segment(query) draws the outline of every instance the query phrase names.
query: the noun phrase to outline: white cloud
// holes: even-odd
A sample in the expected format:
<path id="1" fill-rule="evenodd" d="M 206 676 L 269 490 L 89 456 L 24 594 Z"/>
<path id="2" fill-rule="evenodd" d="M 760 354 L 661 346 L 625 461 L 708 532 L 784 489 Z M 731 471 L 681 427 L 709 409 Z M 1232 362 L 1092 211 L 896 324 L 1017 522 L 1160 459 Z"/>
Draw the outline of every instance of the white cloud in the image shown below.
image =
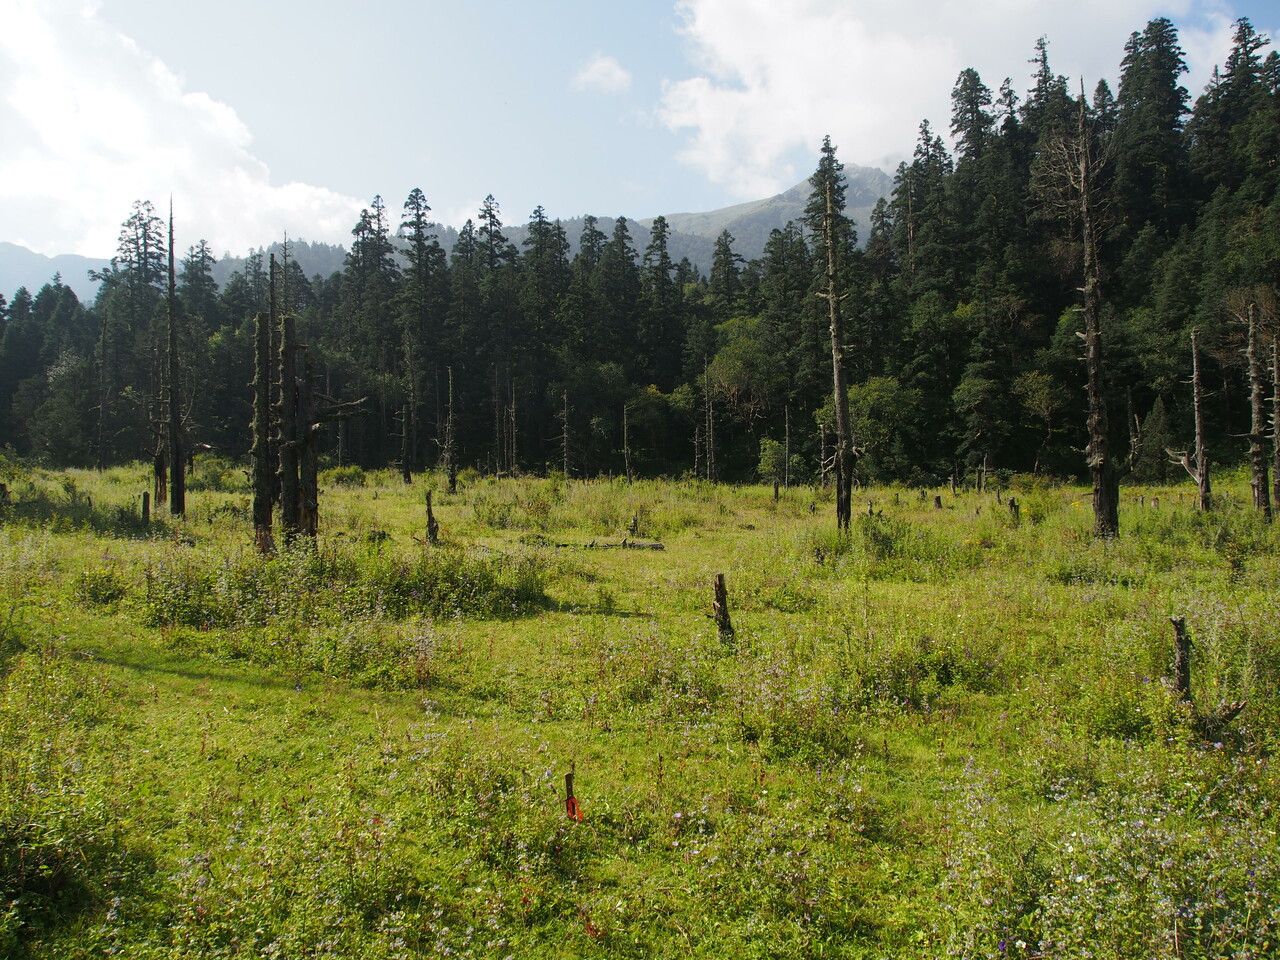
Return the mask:
<path id="1" fill-rule="evenodd" d="M 1029 59 L 1038 36 L 1048 36 L 1052 68 L 1073 78 L 1084 77 L 1089 91 L 1101 76 L 1114 82 L 1128 34 L 1163 12 L 1179 24 L 1192 74 L 1185 80 L 1194 98 L 1229 46 L 1230 13 L 1216 0 L 1037 0 L 987 0 L 979 4 L 935 0 L 677 0 L 682 32 L 692 49 L 697 74 L 665 85 L 658 115 L 668 128 L 689 135 L 680 159 L 743 197 L 758 197 L 788 187 L 809 173 L 822 136 L 830 132 L 844 161 L 889 168 L 911 153 L 921 119 L 928 118 L 938 133 L 949 129 L 951 88 L 960 69 L 973 65 L 993 92 L 1007 75 L 1021 96 L 1029 84 Z"/>
<path id="2" fill-rule="evenodd" d="M 252 135 L 232 107 L 198 91 L 189 91 L 178 74 L 101 18 L 96 6 L 61 0 L 0 0 L 0 173 L 0 237 L 45 253 L 70 252 L 101 256 L 113 253 L 119 226 L 134 199 L 151 199 L 161 208 L 174 195 L 180 246 L 204 236 L 219 250 L 239 252 L 283 235 L 345 243 L 362 202 L 325 188 L 303 183 L 273 183 L 266 165 L 252 151 Z"/>
<path id="3" fill-rule="evenodd" d="M 632 76 L 614 57 L 597 53 L 581 68 L 572 81 L 573 89 L 609 94 L 622 92 L 630 88 Z"/>

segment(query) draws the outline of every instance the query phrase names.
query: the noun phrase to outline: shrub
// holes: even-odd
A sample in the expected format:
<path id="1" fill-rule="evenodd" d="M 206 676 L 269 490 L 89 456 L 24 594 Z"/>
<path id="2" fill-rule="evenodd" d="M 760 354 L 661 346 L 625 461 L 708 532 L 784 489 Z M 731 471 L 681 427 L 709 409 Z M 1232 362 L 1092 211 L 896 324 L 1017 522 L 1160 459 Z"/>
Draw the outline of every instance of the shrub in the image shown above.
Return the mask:
<path id="1" fill-rule="evenodd" d="M 367 476 L 365 470 L 357 465 L 344 465 L 323 471 L 318 479 L 321 485 L 347 487 L 352 488 L 365 486 L 367 482 Z"/>
<path id="2" fill-rule="evenodd" d="M 116 570 L 108 568 L 94 570 L 83 570 L 76 578 L 74 589 L 76 599 L 81 603 L 88 606 L 112 606 L 127 595 L 127 584 Z"/>

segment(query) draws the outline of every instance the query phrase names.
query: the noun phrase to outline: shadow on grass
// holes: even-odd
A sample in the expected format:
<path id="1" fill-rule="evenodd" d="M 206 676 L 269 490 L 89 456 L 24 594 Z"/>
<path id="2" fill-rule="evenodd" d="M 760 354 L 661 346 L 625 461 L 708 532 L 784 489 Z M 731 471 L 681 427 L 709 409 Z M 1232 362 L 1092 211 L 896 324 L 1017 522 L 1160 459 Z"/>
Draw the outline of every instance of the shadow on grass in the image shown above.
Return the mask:
<path id="1" fill-rule="evenodd" d="M 65 497 L 54 496 L 45 490 L 36 490 L 14 498 L 0 506 L 0 523 L 61 530 L 88 530 L 98 535 L 122 539 L 142 539 L 170 536 L 171 528 L 167 523 L 153 516 L 149 523 L 144 524 L 141 518 L 140 503 L 128 506 L 95 504 L 92 497 L 77 492 Z"/>
<path id="2" fill-rule="evenodd" d="M 0 953 L 13 959 L 64 955 L 59 946 L 79 946 L 85 927 L 131 904 L 144 904 L 153 900 L 159 869 L 154 857 L 127 841 L 119 823 L 123 807 L 111 799 L 93 803 L 85 798 L 104 789 L 103 785 L 77 784 L 71 792 L 44 798 L 37 809 L 16 808 L 0 824 L 0 896 L 11 909 L 0 935 Z M 51 843 L 50 828 L 57 827 L 56 840 Z"/>
<path id="3" fill-rule="evenodd" d="M 246 674 L 267 673 L 271 668 L 247 659 L 237 659 L 235 665 L 225 665 L 195 661 L 188 657 L 170 657 L 160 656 L 150 659 L 123 655 L 117 650 L 107 653 L 102 653 L 86 648 L 78 652 L 82 658 L 102 665 L 143 674 L 158 674 L 199 683 L 241 684 L 261 689 L 285 692 L 302 692 L 314 684 L 303 682 L 302 678 L 276 678 Z M 323 674 L 304 670 L 310 680 L 317 678 L 332 679 Z"/>

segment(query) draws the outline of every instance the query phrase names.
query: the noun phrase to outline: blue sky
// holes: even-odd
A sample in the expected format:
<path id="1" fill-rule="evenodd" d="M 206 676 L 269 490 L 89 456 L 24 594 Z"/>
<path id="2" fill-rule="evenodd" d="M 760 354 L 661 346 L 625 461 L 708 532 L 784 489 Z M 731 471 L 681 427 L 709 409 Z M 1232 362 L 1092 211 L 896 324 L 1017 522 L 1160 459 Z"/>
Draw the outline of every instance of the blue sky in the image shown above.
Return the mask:
<path id="1" fill-rule="evenodd" d="M 1231 19 L 1245 13 L 1265 32 L 1280 26 L 1277 0 L 997 0 L 961 5 L 949 0 L 636 0 L 632 2 L 371 2 L 363 9 L 339 2 L 0 0 L 0 227 L 0 237 L 43 251 L 108 255 L 132 198 L 176 199 L 182 244 L 206 235 L 219 251 L 266 242 L 281 234 L 342 242 L 360 205 L 379 191 L 395 211 L 412 185 L 422 186 L 441 220 L 457 224 L 491 191 L 511 221 L 522 221 L 539 202 L 555 217 L 590 212 L 636 216 L 715 207 L 776 192 L 807 176 L 820 135 L 831 131 L 846 161 L 890 168 L 910 150 L 921 117 L 946 130 L 949 88 L 960 67 L 974 65 L 993 88 L 1007 74 L 1025 89 L 1031 45 L 1044 32 L 1056 70 L 1074 76 L 1114 78 L 1127 34 L 1164 13 L 1179 23 L 1192 71 L 1186 83 L 1195 94 L 1225 50 Z"/>

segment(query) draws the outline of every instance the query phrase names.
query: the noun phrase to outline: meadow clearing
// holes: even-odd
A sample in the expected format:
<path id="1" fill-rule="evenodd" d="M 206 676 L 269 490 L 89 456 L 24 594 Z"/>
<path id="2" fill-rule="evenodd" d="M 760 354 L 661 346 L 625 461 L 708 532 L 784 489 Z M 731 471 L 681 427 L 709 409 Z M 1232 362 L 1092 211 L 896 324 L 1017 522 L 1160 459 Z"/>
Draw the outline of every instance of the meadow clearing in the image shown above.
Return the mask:
<path id="1" fill-rule="evenodd" d="M 137 518 L 150 467 L 57 471 L 8 467 L 0 552 L 0 954 L 16 957 L 1034 957 L 1268 957 L 1280 950 L 1280 784 L 1272 757 L 1280 739 L 1280 537 L 1250 510 L 1244 475 L 1216 477 L 1217 510 L 1195 513 L 1192 486 L 1124 488 L 1119 540 L 1095 541 L 1087 490 L 1015 477 L 1003 494 L 890 488 L 855 491 L 852 535 L 836 537 L 829 493 L 695 482 L 463 478 L 456 496 L 436 477 L 341 469 L 322 474 L 319 547 L 256 555 L 243 469 L 206 457 L 192 474 L 186 521 Z M 1192 639 L 1193 709 L 1174 690 L 1172 616 L 1185 616 Z M 721 636 L 709 615 L 714 575 L 725 574 L 734 636 Z M 426 490 L 442 527 L 440 546 L 424 543 Z M 573 769 L 582 821 L 567 816 L 564 775 Z M 1248 704 L 1230 723 L 1213 715 L 1234 700 Z M 624 538 L 665 549 L 623 549 Z"/>

